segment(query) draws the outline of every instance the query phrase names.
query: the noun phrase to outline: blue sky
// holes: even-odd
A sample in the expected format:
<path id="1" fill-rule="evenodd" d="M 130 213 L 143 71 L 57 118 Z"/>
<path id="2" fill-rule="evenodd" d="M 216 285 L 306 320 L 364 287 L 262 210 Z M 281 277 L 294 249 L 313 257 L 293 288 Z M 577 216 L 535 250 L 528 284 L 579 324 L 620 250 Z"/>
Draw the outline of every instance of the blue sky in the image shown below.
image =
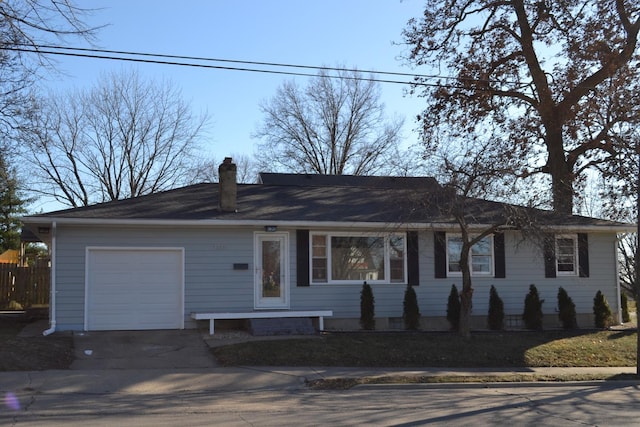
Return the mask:
<path id="1" fill-rule="evenodd" d="M 362 70 L 413 72 L 398 57 L 405 48 L 392 43 L 402 41 L 401 33 L 410 17 L 420 17 L 424 0 L 186 0 L 181 2 L 162 0 L 93 0 L 90 5 L 97 9 L 89 21 L 92 25 L 110 24 L 98 33 L 98 46 L 103 49 L 252 61 L 324 66 L 356 67 Z M 164 65 L 134 64 L 108 60 L 56 57 L 59 67 L 64 74 L 54 76 L 43 84 L 57 90 L 88 87 L 96 81 L 102 72 L 132 67 L 136 68 L 141 76 L 159 80 L 169 79 L 182 90 L 185 99 L 191 102 L 195 111 L 207 111 L 211 117 L 207 140 L 202 142 L 208 154 L 219 159 L 233 153 L 252 154 L 255 141 L 250 138 L 262 118 L 258 103 L 273 96 L 281 82 L 294 77 L 250 72 L 205 69 Z M 416 140 L 414 118 L 425 102 L 419 98 L 404 96 L 402 85 L 381 84 L 382 100 L 389 116 L 398 115 L 405 118 L 405 136 L 408 144 Z M 87 47 L 86 43 L 70 40 L 67 44 L 77 47 Z M 295 77 L 304 86 L 307 78 Z M 423 74 L 429 70 L 414 70 Z"/>

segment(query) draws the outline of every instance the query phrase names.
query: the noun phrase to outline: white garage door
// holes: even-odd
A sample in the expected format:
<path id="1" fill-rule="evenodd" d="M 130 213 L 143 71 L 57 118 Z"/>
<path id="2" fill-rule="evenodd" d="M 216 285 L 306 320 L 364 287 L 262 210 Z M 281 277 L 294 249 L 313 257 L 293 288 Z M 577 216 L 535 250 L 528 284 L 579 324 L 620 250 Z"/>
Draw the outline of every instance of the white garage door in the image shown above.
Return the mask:
<path id="1" fill-rule="evenodd" d="M 183 249 L 136 249 L 118 248 L 114 249 L 90 248 L 87 252 L 87 275 L 85 317 L 85 330 L 134 330 L 157 329 L 180 329 L 184 327 L 183 291 Z"/>

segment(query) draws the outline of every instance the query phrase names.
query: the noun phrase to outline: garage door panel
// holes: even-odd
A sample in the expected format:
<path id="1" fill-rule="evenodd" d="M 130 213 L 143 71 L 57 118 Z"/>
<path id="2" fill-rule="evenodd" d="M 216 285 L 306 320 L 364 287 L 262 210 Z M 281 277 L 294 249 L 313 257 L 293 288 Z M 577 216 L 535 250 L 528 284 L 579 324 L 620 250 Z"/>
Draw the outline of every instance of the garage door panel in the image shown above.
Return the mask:
<path id="1" fill-rule="evenodd" d="M 183 327 L 183 257 L 181 249 L 126 249 L 92 249 L 88 250 L 87 311 L 87 329 L 93 330 L 177 329 Z"/>

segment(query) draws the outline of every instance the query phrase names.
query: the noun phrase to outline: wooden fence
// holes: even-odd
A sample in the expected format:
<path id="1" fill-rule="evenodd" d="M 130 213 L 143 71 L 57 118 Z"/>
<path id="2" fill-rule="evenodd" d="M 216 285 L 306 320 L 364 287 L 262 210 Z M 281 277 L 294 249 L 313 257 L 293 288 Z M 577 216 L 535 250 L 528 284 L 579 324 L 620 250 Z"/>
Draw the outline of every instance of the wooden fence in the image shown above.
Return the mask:
<path id="1" fill-rule="evenodd" d="M 50 267 L 20 267 L 14 264 L 0 264 L 0 310 L 20 310 L 35 306 L 49 305 L 50 289 Z"/>

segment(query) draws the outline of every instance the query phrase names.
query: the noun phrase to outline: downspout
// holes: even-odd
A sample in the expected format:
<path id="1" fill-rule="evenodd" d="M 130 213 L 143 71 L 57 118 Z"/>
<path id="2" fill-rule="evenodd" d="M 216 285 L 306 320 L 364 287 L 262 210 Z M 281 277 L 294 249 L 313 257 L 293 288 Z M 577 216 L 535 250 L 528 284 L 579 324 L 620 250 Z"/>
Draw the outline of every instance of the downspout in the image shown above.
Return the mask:
<path id="1" fill-rule="evenodd" d="M 50 282 L 50 326 L 48 330 L 43 331 L 43 335 L 47 336 L 55 332 L 56 326 L 56 233 L 56 224 L 55 220 L 52 224 L 51 251 L 51 259 Z"/>
<path id="2" fill-rule="evenodd" d="M 616 234 L 616 237 L 614 245 L 615 263 L 616 269 L 615 267 L 616 280 L 617 300 L 617 304 L 618 324 L 622 324 L 622 304 L 621 297 L 620 274 L 620 260 L 619 255 L 618 242 L 620 238 L 620 235 Z"/>

